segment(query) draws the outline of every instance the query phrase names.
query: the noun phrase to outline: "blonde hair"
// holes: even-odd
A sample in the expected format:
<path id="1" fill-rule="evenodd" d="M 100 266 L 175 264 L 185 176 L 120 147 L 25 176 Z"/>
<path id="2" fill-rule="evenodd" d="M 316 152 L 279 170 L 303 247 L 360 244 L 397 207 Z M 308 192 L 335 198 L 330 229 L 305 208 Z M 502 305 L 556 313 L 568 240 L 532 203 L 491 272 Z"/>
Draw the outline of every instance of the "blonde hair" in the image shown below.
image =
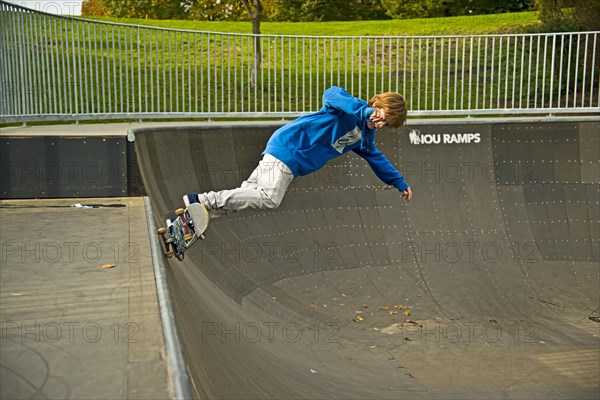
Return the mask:
<path id="1" fill-rule="evenodd" d="M 387 124 L 390 128 L 399 128 L 405 124 L 407 116 L 406 103 L 403 97 L 399 94 L 395 92 L 386 92 L 375 95 L 367 104 L 371 107 L 375 107 L 383 109 L 384 111 Z"/>

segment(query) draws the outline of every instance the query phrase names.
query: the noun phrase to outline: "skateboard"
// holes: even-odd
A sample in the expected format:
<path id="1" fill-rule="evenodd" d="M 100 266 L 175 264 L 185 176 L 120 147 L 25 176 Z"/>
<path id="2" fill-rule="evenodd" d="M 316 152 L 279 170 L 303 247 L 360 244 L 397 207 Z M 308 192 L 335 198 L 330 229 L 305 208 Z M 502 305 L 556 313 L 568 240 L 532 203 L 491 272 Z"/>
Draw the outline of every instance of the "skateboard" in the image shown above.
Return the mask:
<path id="1" fill-rule="evenodd" d="M 186 209 L 180 208 L 175 211 L 175 216 L 166 220 L 166 227 L 159 228 L 157 232 L 162 238 L 165 245 L 165 255 L 168 259 L 174 256 L 181 262 L 184 258 L 184 254 L 198 239 L 203 240 L 208 226 L 209 218 L 208 213 L 205 207 L 197 202 L 189 205 Z"/>

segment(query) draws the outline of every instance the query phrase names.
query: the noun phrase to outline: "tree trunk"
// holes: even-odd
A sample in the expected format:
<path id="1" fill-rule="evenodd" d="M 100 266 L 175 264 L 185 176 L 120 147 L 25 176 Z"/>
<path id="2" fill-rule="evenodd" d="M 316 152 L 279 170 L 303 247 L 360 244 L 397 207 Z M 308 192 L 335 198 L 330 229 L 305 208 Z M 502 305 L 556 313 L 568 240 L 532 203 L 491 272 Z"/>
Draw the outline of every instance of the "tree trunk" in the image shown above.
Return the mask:
<path id="1" fill-rule="evenodd" d="M 254 37 L 254 63 L 252 77 L 250 84 L 254 88 L 258 79 L 258 74 L 261 67 L 262 61 L 262 53 L 260 33 L 260 19 L 252 19 L 252 25 Z"/>
<path id="2" fill-rule="evenodd" d="M 256 85 L 262 62 L 262 53 L 260 33 L 260 23 L 262 8 L 261 0 L 253 0 L 253 7 L 251 7 L 248 0 L 242 0 L 247 12 L 250 17 L 252 25 L 252 32 L 254 36 L 254 59 L 252 71 L 250 79 L 250 85 L 253 89 Z"/>

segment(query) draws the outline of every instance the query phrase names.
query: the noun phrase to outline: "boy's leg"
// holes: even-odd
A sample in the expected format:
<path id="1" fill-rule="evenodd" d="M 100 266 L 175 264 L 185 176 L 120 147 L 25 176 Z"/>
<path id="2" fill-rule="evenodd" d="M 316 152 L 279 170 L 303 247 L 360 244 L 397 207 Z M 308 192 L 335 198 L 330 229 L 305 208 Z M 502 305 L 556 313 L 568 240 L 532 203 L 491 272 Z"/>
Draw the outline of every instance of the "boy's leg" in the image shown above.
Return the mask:
<path id="1" fill-rule="evenodd" d="M 293 175 L 289 169 L 285 164 L 274 157 L 267 154 L 260 162 L 258 166 L 252 173 L 250 177 L 238 188 L 224 191 L 203 193 L 198 195 L 198 200 L 210 210 L 237 211 L 247 209 L 273 209 L 279 206 L 289 185 L 293 179 Z"/>

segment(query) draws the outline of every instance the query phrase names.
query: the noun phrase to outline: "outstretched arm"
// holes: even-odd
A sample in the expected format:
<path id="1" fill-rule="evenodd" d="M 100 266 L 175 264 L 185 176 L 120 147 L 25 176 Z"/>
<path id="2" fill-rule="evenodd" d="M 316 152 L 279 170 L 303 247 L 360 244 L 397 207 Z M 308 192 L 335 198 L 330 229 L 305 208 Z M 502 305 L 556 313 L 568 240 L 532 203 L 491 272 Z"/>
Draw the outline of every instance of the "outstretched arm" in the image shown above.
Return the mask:
<path id="1" fill-rule="evenodd" d="M 366 160 L 378 178 L 387 184 L 395 187 L 402 193 L 402 197 L 409 201 L 412 197 L 412 192 L 408 184 L 400 173 L 390 162 L 387 158 L 384 153 L 376 149 L 369 152 L 358 149 L 355 149 L 354 152 Z"/>

